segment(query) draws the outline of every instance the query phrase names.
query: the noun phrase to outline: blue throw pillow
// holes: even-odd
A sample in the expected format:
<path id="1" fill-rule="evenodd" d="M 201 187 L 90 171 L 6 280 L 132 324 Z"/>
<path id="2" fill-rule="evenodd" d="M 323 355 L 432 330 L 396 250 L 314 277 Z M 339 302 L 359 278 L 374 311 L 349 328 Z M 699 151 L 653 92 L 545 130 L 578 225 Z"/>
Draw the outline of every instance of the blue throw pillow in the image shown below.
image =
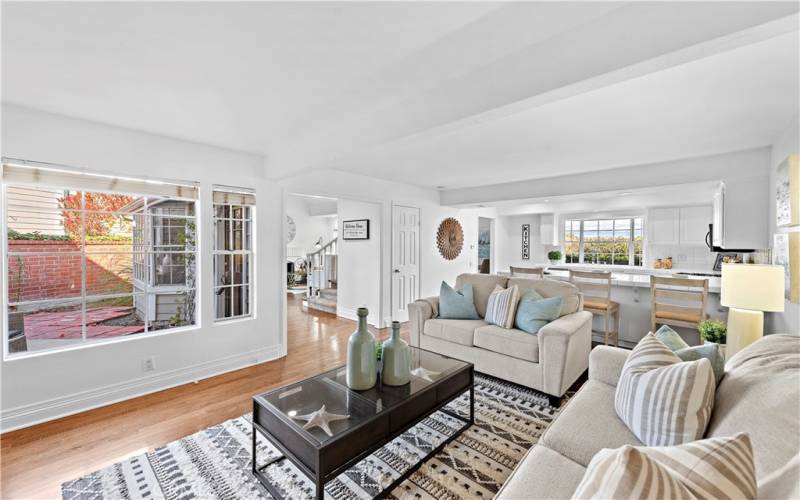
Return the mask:
<path id="1" fill-rule="evenodd" d="M 678 333 L 667 325 L 662 325 L 655 333 L 655 337 L 667 346 L 673 352 L 690 347 Z"/>
<path id="2" fill-rule="evenodd" d="M 531 334 L 537 334 L 540 328 L 559 317 L 562 304 L 562 297 L 543 298 L 537 293 L 533 291 L 529 291 L 521 298 L 517 308 L 515 323 L 516 328 Z"/>
<path id="3" fill-rule="evenodd" d="M 439 298 L 439 318 L 444 319 L 480 319 L 474 304 L 473 295 L 473 289 L 471 284 L 467 284 L 457 291 L 443 281 L 441 284 Z"/>
<path id="4" fill-rule="evenodd" d="M 683 361 L 694 361 L 703 358 L 709 359 L 714 373 L 716 383 L 718 385 L 724 375 L 724 366 L 725 362 L 724 358 L 720 352 L 718 344 L 714 343 L 708 343 L 696 346 L 690 346 L 681 338 L 679 334 L 667 325 L 662 325 L 655 334 L 656 338 L 662 342 L 668 347 Z"/>

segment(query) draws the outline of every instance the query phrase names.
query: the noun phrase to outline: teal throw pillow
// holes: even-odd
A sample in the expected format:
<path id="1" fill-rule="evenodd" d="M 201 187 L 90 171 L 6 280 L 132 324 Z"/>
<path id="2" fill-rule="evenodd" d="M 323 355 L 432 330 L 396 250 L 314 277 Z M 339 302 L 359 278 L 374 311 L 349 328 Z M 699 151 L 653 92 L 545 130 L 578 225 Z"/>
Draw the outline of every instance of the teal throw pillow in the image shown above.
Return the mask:
<path id="1" fill-rule="evenodd" d="M 666 345 L 683 361 L 694 361 L 703 358 L 709 359 L 714 373 L 716 383 L 718 385 L 724 375 L 724 367 L 725 361 L 716 343 L 708 343 L 696 346 L 689 346 L 680 336 L 680 335 L 667 325 L 662 325 L 654 336 Z"/>
<path id="2" fill-rule="evenodd" d="M 515 321 L 516 328 L 531 334 L 537 334 L 540 328 L 559 317 L 562 304 L 562 297 L 543 298 L 537 293 L 533 291 L 529 291 L 523 295 L 517 307 L 517 311 Z"/>
<path id="3" fill-rule="evenodd" d="M 662 325 L 655 333 L 655 337 L 667 346 L 673 352 L 690 347 L 676 331 L 666 325 Z"/>
<path id="4" fill-rule="evenodd" d="M 454 290 L 450 285 L 443 281 L 441 284 L 439 298 L 439 318 L 444 319 L 480 319 L 475 307 L 473 297 L 473 290 L 472 285 L 468 284 L 464 286 L 458 291 Z"/>

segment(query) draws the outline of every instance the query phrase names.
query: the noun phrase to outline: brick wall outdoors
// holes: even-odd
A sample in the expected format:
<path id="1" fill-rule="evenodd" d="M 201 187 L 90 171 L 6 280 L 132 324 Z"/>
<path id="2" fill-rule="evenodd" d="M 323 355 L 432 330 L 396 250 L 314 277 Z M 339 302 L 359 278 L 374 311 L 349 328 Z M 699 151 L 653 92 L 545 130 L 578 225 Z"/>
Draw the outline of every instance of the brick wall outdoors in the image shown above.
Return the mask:
<path id="1" fill-rule="evenodd" d="M 65 252 L 79 252 L 79 245 L 69 241 L 9 240 L 8 245 L 9 256 L 8 269 L 8 299 L 9 303 L 38 300 L 78 298 L 81 296 L 81 255 L 64 255 Z M 87 295 L 96 295 L 132 292 L 132 246 L 130 241 L 112 242 L 87 242 L 86 247 Z M 48 252 L 42 255 L 28 255 L 34 252 Z"/>

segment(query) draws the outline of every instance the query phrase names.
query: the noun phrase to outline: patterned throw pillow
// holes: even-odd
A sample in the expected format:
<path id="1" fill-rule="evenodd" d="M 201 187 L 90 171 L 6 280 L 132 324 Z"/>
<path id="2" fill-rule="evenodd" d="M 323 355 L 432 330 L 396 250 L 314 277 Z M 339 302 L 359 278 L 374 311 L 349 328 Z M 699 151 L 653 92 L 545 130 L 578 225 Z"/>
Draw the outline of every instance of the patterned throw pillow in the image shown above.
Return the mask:
<path id="1" fill-rule="evenodd" d="M 468 284 L 464 286 L 458 291 L 454 290 L 450 285 L 443 281 L 440 286 L 439 305 L 439 318 L 444 319 L 480 319 L 474 304 L 472 284 Z"/>
<path id="2" fill-rule="evenodd" d="M 523 295 L 519 302 L 515 318 L 515 327 L 530 334 L 537 334 L 540 328 L 552 321 L 559 318 L 562 304 L 562 297 L 558 296 L 549 298 L 545 298 L 533 291 L 529 291 Z"/>
<path id="3" fill-rule="evenodd" d="M 649 446 L 673 446 L 700 439 L 703 435 L 712 411 L 716 386 L 710 362 L 705 358 L 684 363 L 664 344 L 649 332 L 634 348 L 623 366 L 615 396 L 615 408 L 618 415 L 640 441 Z"/>
<path id="4" fill-rule="evenodd" d="M 573 499 L 631 499 L 635 498 L 706 499 L 756 499 L 756 479 L 752 448 L 749 438 L 745 433 L 733 437 L 712 438 L 672 447 L 634 447 L 629 445 L 616 449 L 603 449 L 595 455 L 589 465 L 581 482 L 573 495 Z"/>
<path id="5" fill-rule="evenodd" d="M 689 346 L 678 333 L 667 325 L 663 325 L 655 333 L 656 338 L 662 342 L 668 347 L 683 361 L 693 361 L 702 358 L 710 359 L 715 378 L 717 386 L 724 375 L 724 369 L 725 361 L 719 349 L 719 345 L 715 343 L 707 343 L 697 346 Z"/>
<path id="6" fill-rule="evenodd" d="M 516 309 L 519 298 L 518 286 L 517 285 L 504 289 L 500 285 L 496 285 L 494 291 L 490 294 L 487 305 L 486 315 L 484 319 L 486 322 L 509 329 L 513 327 L 514 323 Z"/>

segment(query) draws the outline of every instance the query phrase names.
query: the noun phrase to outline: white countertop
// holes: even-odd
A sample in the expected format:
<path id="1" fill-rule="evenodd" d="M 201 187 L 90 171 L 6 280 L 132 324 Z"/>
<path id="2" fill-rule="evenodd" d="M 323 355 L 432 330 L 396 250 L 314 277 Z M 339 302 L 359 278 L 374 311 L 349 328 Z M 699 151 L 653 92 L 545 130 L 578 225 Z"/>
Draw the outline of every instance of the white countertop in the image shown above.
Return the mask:
<path id="1" fill-rule="evenodd" d="M 631 287 L 650 288 L 650 274 L 632 274 L 612 272 L 612 286 L 624 286 Z M 680 277 L 691 279 L 709 279 L 709 293 L 720 293 L 721 277 L 708 277 L 687 275 Z M 569 280 L 569 271 L 562 271 L 554 270 L 549 272 L 544 276 L 552 279 Z"/>
<path id="2" fill-rule="evenodd" d="M 552 279 L 569 280 L 569 270 L 552 270 L 551 267 L 563 268 L 565 267 L 584 270 L 598 270 L 607 269 L 612 272 L 612 286 L 619 286 L 645 288 L 650 288 L 650 275 L 673 275 L 680 272 L 695 273 L 705 273 L 712 274 L 712 271 L 681 269 L 677 268 L 669 269 L 658 269 L 629 266 L 614 266 L 602 267 L 595 265 L 556 264 L 558 265 L 538 264 L 530 267 L 546 267 L 545 276 Z M 679 277 L 691 279 L 709 279 L 709 293 L 720 293 L 721 278 L 717 276 L 695 276 L 687 274 Z M 508 275 L 510 272 L 500 272 L 499 274 Z"/>

